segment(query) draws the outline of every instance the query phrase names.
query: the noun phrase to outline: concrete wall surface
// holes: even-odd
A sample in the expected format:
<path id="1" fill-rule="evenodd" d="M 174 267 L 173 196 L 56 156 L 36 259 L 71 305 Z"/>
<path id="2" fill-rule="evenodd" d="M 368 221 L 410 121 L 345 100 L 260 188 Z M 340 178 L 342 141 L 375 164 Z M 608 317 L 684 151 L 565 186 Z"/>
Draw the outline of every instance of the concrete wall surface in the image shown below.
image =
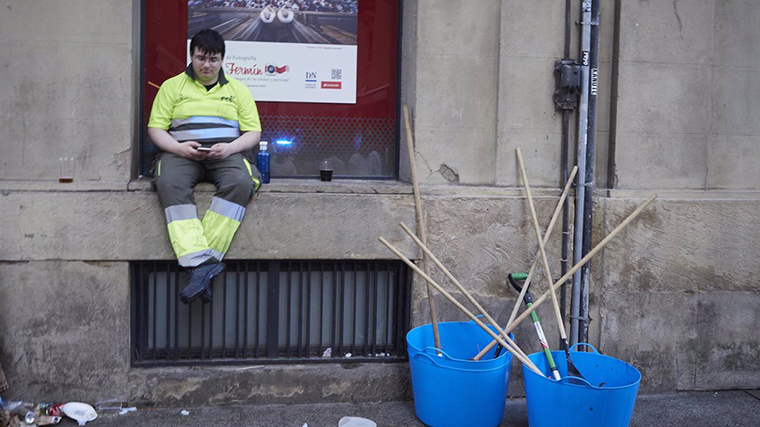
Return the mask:
<path id="1" fill-rule="evenodd" d="M 760 87 L 760 52 L 751 48 L 758 36 L 756 23 L 760 15 L 759 3 L 751 0 L 703 1 L 686 2 L 619 2 L 618 90 L 617 97 L 615 152 L 615 183 L 617 188 L 760 190 L 760 172 L 741 159 L 753 159 L 760 155 L 760 145 L 756 143 L 760 130 L 755 119 L 759 104 L 755 95 Z"/>
<path id="2" fill-rule="evenodd" d="M 148 181 L 136 179 L 136 119 L 139 115 L 140 1 L 44 1 L 0 0 L 0 69 L 5 80 L 0 89 L 0 227 L 0 361 L 12 388 L 2 396 L 41 401 L 122 399 L 142 405 L 396 401 L 412 397 L 408 364 L 319 364 L 137 368 L 131 366 L 130 261 L 173 260 L 162 211 Z M 739 388 L 757 388 L 760 315 L 757 254 L 760 249 L 760 195 L 758 101 L 760 66 L 759 0 L 639 1 L 602 2 L 593 243 L 597 243 L 653 192 L 660 197 L 591 261 L 590 342 L 605 354 L 630 362 L 643 372 L 642 392 Z M 536 250 L 536 239 L 515 158 L 515 147 L 523 150 L 541 228 L 546 228 L 559 195 L 561 118 L 550 99 L 554 90 L 553 63 L 564 55 L 564 4 L 545 0 L 423 0 L 402 2 L 401 100 L 411 111 L 416 162 L 430 249 L 499 323 L 506 324 L 517 296 L 505 283 L 507 273 L 528 271 Z M 399 181 L 274 181 L 252 202 L 227 258 L 232 259 L 394 259 L 376 239 L 383 235 L 409 257 L 419 261 L 421 253 L 396 224 L 416 225 L 405 133 L 401 132 Z M 413 278 L 411 325 L 430 322 L 425 282 Z M 538 311 L 552 348 L 558 348 L 557 324 L 548 300 Z M 540 350 L 531 325 L 526 322 L 514 329 L 517 343 L 528 353 Z M 443 295 L 434 296 L 439 321 L 467 320 Z M 57 157 L 76 158 L 75 183 L 57 183 Z M 552 275 L 559 278 L 560 231 L 558 227 L 546 246 Z M 513 362 L 510 395 L 523 394 L 521 366 Z M 207 183 L 195 191 L 201 213 L 208 207 L 213 190 Z M 464 302 L 439 270 L 432 277 Z M 578 58 L 578 30 L 572 27 L 571 57 Z M 572 21 L 579 20 L 580 0 L 572 0 Z M 533 298 L 547 287 L 539 275 Z"/>
<path id="3" fill-rule="evenodd" d="M 94 2 L 79 0 L 63 2 L 49 1 L 29 2 L 21 0 L 3 0 L 0 4 L 0 35 L 4 42 L 0 50 L 0 70 L 12 80 L 0 89 L 0 142 L 5 152 L 0 160 L 0 180 L 56 180 L 58 176 L 58 157 L 75 157 L 77 180 L 125 182 L 129 180 L 133 145 L 132 135 L 134 91 L 132 2 L 111 0 Z"/>

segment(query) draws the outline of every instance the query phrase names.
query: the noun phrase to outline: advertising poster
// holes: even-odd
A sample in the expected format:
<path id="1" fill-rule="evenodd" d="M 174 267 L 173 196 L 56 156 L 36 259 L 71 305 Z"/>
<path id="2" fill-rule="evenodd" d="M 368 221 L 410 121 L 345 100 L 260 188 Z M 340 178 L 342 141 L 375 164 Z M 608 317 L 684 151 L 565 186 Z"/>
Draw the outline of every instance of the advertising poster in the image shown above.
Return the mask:
<path id="1" fill-rule="evenodd" d="M 209 28 L 217 31 L 227 40 L 223 72 L 248 85 L 256 101 L 332 103 L 355 104 L 356 100 L 358 0 L 250 0 L 246 1 L 190 0 L 188 4 L 188 41 L 199 30 Z"/>

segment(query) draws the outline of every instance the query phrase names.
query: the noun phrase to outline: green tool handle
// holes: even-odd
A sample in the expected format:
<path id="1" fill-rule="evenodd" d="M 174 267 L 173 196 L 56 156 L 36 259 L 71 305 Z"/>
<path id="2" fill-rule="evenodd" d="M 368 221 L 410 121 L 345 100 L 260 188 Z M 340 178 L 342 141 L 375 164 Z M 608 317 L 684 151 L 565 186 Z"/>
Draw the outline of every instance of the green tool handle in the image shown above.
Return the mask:
<path id="1" fill-rule="evenodd" d="M 546 339 L 541 326 L 535 311 L 530 313 L 533 322 L 539 335 L 539 339 L 546 343 Z M 542 345 L 544 353 L 550 368 L 553 371 L 557 371 L 556 365 L 551 352 L 547 344 L 546 346 Z M 530 303 L 526 304 L 527 308 L 529 308 L 534 304 Z"/>

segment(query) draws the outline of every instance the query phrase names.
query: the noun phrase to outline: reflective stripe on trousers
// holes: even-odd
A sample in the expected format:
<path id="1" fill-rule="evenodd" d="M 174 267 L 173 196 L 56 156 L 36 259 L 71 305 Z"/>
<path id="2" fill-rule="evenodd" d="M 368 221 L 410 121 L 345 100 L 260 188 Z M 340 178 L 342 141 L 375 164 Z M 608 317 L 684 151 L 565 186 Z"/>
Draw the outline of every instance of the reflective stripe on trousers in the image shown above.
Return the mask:
<path id="1" fill-rule="evenodd" d="M 194 267 L 212 259 L 221 261 L 229 249 L 233 238 L 245 214 L 245 206 L 252 197 L 258 182 L 252 175 L 250 166 L 242 155 L 233 155 L 224 160 L 209 162 L 197 162 L 167 153 L 162 153 L 156 167 L 157 176 L 155 181 L 161 203 L 164 207 L 170 241 L 181 266 Z M 213 182 L 218 189 L 202 221 L 198 218 L 197 209 L 193 199 L 193 187 L 203 178 Z"/>
<path id="2" fill-rule="evenodd" d="M 187 267 L 191 267 L 199 265 L 212 258 L 220 262 L 228 250 L 234 236 L 240 225 L 245 213 L 245 207 L 233 203 L 213 196 L 211 205 L 205 215 L 202 222 L 197 217 L 195 205 L 177 205 L 166 208 L 165 213 L 170 241 L 180 264 Z"/>

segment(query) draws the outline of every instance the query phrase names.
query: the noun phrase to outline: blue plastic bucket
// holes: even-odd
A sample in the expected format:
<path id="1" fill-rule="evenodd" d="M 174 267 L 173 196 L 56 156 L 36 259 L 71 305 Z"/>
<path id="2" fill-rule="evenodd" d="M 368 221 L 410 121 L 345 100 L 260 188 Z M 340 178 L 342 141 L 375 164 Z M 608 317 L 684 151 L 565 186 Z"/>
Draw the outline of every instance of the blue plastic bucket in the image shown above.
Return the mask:
<path id="1" fill-rule="evenodd" d="M 441 357 L 436 355 L 432 325 L 428 324 L 412 329 L 406 336 L 412 381 L 415 409 L 418 418 L 429 427 L 494 427 L 499 425 L 503 419 L 512 356 L 508 351 L 502 351 L 499 357 L 494 359 L 495 346 L 479 361 L 469 360 L 492 341 L 491 337 L 476 324 L 471 322 L 448 322 L 438 323 L 439 334 L 442 345 Z"/>
<path id="2" fill-rule="evenodd" d="M 624 427 L 629 425 L 634 407 L 641 375 L 635 367 L 623 361 L 598 353 L 592 345 L 584 344 L 592 349 L 592 353 L 573 351 L 578 344 L 571 347 L 571 358 L 578 371 L 582 373 L 586 380 L 575 377 L 567 377 L 567 363 L 564 351 L 551 352 L 563 380 L 557 381 L 542 377 L 523 366 L 523 370 L 529 421 L 530 427 L 550 426 L 555 427 Z M 528 355 L 542 372 L 549 373 L 549 367 L 543 352 Z"/>

